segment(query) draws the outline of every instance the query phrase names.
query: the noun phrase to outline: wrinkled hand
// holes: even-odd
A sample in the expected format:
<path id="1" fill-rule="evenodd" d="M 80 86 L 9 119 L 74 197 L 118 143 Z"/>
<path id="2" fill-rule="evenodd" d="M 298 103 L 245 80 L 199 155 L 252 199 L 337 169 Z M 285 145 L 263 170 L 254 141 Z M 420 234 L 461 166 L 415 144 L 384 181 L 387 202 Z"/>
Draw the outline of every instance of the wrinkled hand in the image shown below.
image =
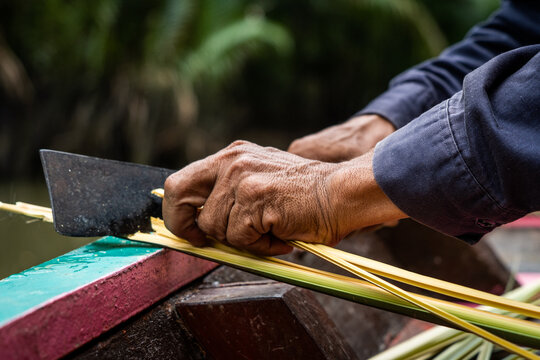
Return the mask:
<path id="1" fill-rule="evenodd" d="M 342 124 L 329 127 L 317 133 L 300 138 L 291 143 L 288 151 L 302 157 L 317 160 L 331 162 L 340 162 L 350 160 L 364 154 L 370 150 L 381 140 L 392 133 L 395 129 L 393 125 L 387 120 L 377 115 L 362 115 L 351 119 Z"/>
<path id="2" fill-rule="evenodd" d="M 192 164 L 172 175 L 166 180 L 163 213 L 166 226 L 175 234 L 188 240 L 196 245 L 204 245 L 206 235 L 231 245 L 261 254 L 282 254 L 293 249 L 282 240 L 293 239 L 335 245 L 344 235 L 340 230 L 338 222 L 330 208 L 327 178 L 335 169 L 335 165 L 306 159 L 274 148 L 264 148 L 248 142 L 237 141 L 220 152 Z M 202 211 L 197 215 L 197 208 L 204 205 Z"/>
<path id="3" fill-rule="evenodd" d="M 198 246 L 205 245 L 207 235 L 227 244 L 259 254 L 270 255 L 287 253 L 293 249 L 283 240 L 297 240 L 334 245 L 354 230 L 404 216 L 383 193 L 374 180 L 371 163 L 371 154 L 347 163 L 335 164 L 306 159 L 290 153 L 271 148 L 265 148 L 248 142 L 238 141 L 221 151 L 202 160 L 193 163 L 172 175 L 165 181 L 165 195 L 163 203 L 163 213 L 165 224 L 170 231 Z"/>

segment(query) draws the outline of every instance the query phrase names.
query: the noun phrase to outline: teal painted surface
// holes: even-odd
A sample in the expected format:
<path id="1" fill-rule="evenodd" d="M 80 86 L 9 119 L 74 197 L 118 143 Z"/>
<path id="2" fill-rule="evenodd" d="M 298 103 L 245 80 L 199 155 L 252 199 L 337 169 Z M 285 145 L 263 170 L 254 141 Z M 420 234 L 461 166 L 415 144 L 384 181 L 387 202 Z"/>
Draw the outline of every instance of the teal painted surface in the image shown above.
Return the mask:
<path id="1" fill-rule="evenodd" d="M 114 237 L 104 237 L 94 242 L 51 260 L 17 274 L 12 275 L 0 281 L 0 326 L 30 309 L 51 299 L 80 287 L 121 269 L 126 266 L 139 261 L 157 251 L 161 248 Z"/>
<path id="2" fill-rule="evenodd" d="M 24 216 L 7 212 L 0 211 L 0 280 L 25 270 L 78 248 L 98 239 L 98 237 L 92 238 L 80 238 L 63 236 L 55 232 L 51 224 L 38 221 L 33 221 Z M 50 207 L 49 193 L 43 178 L 39 182 L 32 181 L 16 180 L 0 182 L 0 201 L 11 203 L 20 201 L 43 206 Z"/>

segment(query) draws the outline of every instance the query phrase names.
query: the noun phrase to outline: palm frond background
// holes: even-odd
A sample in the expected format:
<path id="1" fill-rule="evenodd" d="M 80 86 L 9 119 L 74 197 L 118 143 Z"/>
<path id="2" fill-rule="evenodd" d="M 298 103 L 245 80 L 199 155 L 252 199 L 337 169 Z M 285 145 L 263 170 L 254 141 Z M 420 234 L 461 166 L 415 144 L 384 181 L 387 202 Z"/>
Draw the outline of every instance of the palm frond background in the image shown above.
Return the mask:
<path id="1" fill-rule="evenodd" d="M 64 0 L 7 1 L 0 4 L 0 179 L 33 174 L 39 170 L 37 149 L 43 147 L 171 167 L 177 167 L 213 152 L 239 137 L 284 148 L 295 137 L 344 120 L 384 89 L 389 79 L 409 66 L 437 54 L 448 44 L 458 40 L 471 25 L 487 16 L 497 5 L 497 1 L 459 0 L 451 3 L 439 0 L 297 0 L 224 1 L 214 0 L 97 0 L 90 2 L 75 2 Z"/>

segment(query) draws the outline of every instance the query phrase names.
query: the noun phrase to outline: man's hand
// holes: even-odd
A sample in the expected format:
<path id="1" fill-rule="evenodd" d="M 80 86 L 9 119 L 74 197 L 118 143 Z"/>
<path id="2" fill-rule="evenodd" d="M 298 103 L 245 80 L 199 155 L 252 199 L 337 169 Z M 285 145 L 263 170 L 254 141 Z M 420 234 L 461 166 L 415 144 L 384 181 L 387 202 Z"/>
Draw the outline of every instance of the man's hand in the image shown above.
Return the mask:
<path id="1" fill-rule="evenodd" d="M 248 142 L 238 141 L 213 155 L 192 164 L 170 176 L 165 183 L 165 196 L 163 204 L 163 214 L 166 226 L 175 234 L 198 246 L 204 245 L 206 236 L 210 236 L 222 242 L 260 254 L 271 255 L 287 253 L 292 250 L 285 240 L 296 240 L 333 245 L 354 230 L 405 216 L 384 194 L 374 181 L 371 165 L 371 154 L 348 163 L 335 164 L 305 159 L 290 153 L 271 148 L 264 148 Z"/>
<path id="2" fill-rule="evenodd" d="M 338 162 L 350 160 L 364 154 L 370 150 L 381 140 L 392 133 L 395 129 L 393 125 L 387 120 L 377 115 L 362 115 L 351 119 L 342 124 L 329 127 L 317 133 L 303 137 L 292 142 L 288 150 L 290 152 L 306 158 L 330 162 Z"/>

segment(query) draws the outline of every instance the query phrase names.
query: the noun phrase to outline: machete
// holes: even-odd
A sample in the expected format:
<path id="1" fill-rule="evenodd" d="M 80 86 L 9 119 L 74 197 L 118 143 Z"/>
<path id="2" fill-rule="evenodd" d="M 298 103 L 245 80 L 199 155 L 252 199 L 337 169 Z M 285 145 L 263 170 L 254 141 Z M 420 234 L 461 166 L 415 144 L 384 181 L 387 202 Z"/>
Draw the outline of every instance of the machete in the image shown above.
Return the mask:
<path id="1" fill-rule="evenodd" d="M 87 237 L 94 236 L 133 234 L 138 231 L 151 231 L 150 217 L 161 217 L 161 199 L 151 194 L 151 190 L 163 187 L 166 178 L 176 170 L 173 170 L 98 158 L 50 150 L 41 150 L 40 154 L 51 203 L 55 230 L 62 235 Z"/>

